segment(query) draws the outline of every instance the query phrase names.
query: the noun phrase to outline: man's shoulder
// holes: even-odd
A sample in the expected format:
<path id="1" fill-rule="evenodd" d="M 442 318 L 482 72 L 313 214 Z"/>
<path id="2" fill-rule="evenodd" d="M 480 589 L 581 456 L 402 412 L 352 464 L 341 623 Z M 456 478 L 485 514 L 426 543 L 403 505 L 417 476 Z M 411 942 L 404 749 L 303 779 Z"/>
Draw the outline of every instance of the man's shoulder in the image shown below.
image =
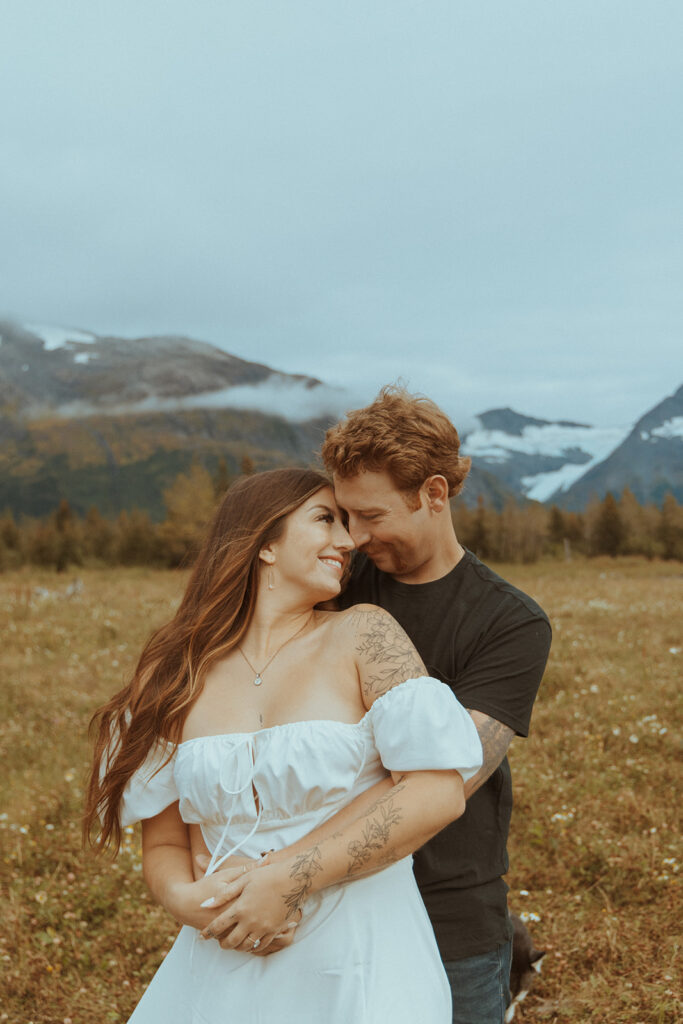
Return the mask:
<path id="1" fill-rule="evenodd" d="M 412 603 L 421 603 L 427 606 L 439 606 L 442 615 L 450 620 L 455 617 L 463 623 L 483 618 L 489 621 L 505 619 L 519 622 L 540 621 L 550 625 L 546 613 L 534 599 L 494 571 L 466 548 L 464 556 L 445 577 L 431 583 L 407 585 L 397 585 L 391 577 L 379 570 L 369 558 L 362 554 L 356 556 L 349 585 L 339 601 L 340 608 L 361 602 L 393 606 L 397 590 L 404 600 L 408 597 Z"/>
<path id="2" fill-rule="evenodd" d="M 464 590 L 485 599 L 487 597 L 498 605 L 517 612 L 521 617 L 549 621 L 547 615 L 543 609 L 533 598 L 489 567 L 472 553 L 466 550 L 463 583 Z"/>

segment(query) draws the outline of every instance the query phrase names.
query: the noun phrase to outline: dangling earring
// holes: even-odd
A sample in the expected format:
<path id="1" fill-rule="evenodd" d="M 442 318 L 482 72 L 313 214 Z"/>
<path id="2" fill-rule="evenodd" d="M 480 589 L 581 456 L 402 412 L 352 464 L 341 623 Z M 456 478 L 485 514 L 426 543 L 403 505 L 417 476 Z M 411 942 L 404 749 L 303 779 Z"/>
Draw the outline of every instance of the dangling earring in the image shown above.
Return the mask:
<path id="1" fill-rule="evenodd" d="M 270 591 L 274 589 L 274 572 L 271 566 L 268 571 L 268 582 L 267 587 Z"/>

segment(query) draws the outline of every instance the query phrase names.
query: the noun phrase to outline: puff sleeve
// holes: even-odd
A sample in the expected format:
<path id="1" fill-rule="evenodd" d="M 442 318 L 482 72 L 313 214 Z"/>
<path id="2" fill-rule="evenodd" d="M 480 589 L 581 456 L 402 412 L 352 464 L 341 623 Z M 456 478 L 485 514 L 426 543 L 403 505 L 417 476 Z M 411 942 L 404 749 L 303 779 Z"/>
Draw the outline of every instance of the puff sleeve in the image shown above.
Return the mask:
<path id="1" fill-rule="evenodd" d="M 456 769 L 465 781 L 476 774 L 483 762 L 482 746 L 472 718 L 447 685 L 431 677 L 422 677 L 405 681 L 385 693 L 374 702 L 369 712 L 374 734 L 375 744 L 385 768 L 391 771 L 435 770 Z"/>
<path id="2" fill-rule="evenodd" d="M 120 823 L 123 827 L 134 824 L 135 822 L 155 816 L 179 799 L 179 795 L 174 776 L 175 755 L 167 759 L 174 749 L 173 745 L 159 741 L 151 750 L 142 766 L 131 776 L 124 790 L 119 810 Z"/>

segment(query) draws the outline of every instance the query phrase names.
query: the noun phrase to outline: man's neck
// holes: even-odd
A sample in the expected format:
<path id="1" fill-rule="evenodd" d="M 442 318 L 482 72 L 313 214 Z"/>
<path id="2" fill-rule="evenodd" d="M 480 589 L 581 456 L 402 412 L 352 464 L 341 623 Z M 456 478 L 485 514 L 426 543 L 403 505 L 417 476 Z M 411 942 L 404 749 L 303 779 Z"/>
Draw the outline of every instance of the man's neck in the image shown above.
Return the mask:
<path id="1" fill-rule="evenodd" d="M 451 572 L 464 556 L 465 550 L 459 543 L 456 536 L 452 533 L 446 536 L 440 544 L 436 546 L 432 554 L 425 562 L 406 573 L 391 574 L 392 578 L 399 582 L 414 585 L 432 582 L 443 578 Z"/>

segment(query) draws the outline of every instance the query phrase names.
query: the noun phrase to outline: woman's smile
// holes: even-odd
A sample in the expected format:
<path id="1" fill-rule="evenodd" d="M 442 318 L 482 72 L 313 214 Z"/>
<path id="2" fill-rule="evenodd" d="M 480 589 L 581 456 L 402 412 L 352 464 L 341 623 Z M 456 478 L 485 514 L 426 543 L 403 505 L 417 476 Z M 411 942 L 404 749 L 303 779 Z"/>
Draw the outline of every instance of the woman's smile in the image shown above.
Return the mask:
<path id="1" fill-rule="evenodd" d="M 340 575 L 344 572 L 344 562 L 341 558 L 334 556 L 319 556 L 318 560 L 336 572 Z"/>

